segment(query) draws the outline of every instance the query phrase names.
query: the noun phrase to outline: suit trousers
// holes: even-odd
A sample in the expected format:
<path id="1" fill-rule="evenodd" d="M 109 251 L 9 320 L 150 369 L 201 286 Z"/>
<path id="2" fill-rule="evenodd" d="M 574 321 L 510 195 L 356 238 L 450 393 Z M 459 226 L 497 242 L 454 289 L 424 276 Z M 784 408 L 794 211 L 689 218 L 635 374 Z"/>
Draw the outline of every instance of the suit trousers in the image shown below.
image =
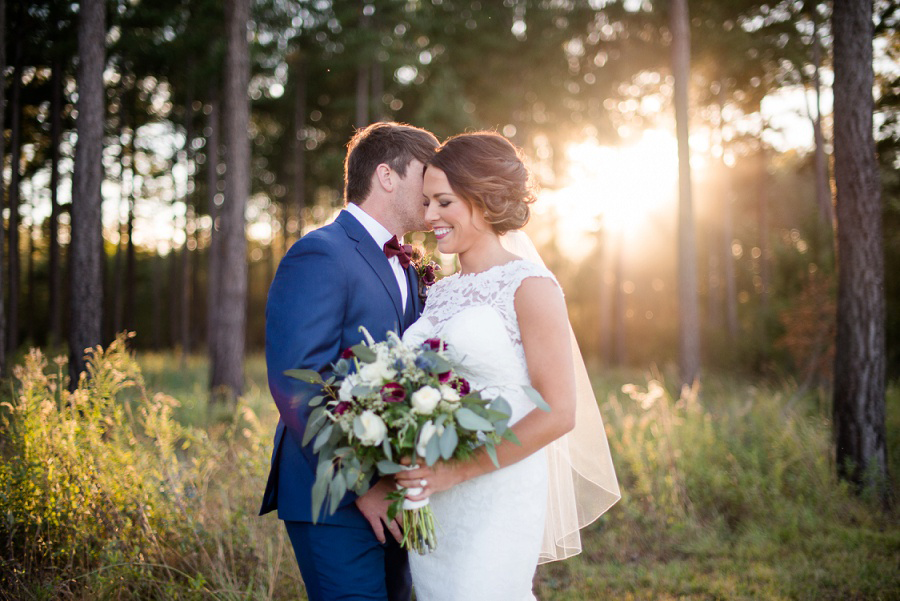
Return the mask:
<path id="1" fill-rule="evenodd" d="M 310 601 L 410 601 L 412 585 L 407 554 L 385 528 L 386 544 L 380 544 L 371 530 L 336 525 L 291 521 L 284 522 L 296 556 Z"/>

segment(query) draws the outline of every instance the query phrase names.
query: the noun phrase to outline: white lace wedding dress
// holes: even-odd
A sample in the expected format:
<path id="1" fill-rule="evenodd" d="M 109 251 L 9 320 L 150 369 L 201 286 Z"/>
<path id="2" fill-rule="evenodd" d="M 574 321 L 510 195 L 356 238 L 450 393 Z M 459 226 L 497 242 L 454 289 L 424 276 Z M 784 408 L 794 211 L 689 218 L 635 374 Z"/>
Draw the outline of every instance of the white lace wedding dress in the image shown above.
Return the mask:
<path id="1" fill-rule="evenodd" d="M 437 524 L 437 550 L 426 555 L 409 554 L 416 597 L 420 601 L 533 601 L 532 582 L 541 549 L 548 493 L 546 452 L 542 450 L 517 463 L 466 482 L 430 497 Z M 548 270 L 525 260 L 516 260 L 475 274 L 449 276 L 436 283 L 430 290 L 423 316 L 404 333 L 404 341 L 416 344 L 436 336 L 448 344 L 448 354 L 457 371 L 487 397 L 502 395 L 512 406 L 511 425 L 535 408 L 520 386 L 530 382 L 514 305 L 515 294 L 523 280 L 530 277 L 555 278 Z"/>

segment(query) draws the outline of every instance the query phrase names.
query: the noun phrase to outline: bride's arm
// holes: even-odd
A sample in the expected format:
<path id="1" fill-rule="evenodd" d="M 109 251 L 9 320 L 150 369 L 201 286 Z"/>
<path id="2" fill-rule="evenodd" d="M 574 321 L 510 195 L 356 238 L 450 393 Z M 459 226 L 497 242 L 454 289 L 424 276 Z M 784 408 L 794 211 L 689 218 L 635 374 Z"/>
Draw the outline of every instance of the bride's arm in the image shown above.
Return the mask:
<path id="1" fill-rule="evenodd" d="M 527 364 L 533 387 L 538 390 L 551 408 L 550 412 L 534 409 L 511 427 L 522 445 L 505 440 L 497 448 L 498 463 L 503 467 L 520 461 L 570 431 L 575 426 L 575 380 L 568 321 L 564 299 L 558 286 L 551 279 L 531 277 L 524 280 L 516 292 L 515 305 Z M 422 467 L 396 475 L 397 482 L 407 488 L 419 487 L 422 479 L 428 482 L 421 495 L 408 497 L 412 500 L 422 499 L 467 480 L 498 469 L 482 448 L 468 461 L 439 462 L 430 468 Z"/>

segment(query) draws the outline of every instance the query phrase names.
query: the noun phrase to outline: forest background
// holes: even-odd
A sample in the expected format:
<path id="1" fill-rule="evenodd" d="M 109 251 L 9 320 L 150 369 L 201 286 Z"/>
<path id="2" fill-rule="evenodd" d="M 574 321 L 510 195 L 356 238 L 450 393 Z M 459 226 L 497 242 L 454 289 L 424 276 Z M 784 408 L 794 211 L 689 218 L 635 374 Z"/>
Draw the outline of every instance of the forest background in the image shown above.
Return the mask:
<path id="1" fill-rule="evenodd" d="M 896 598 L 899 536 L 889 504 L 894 484 L 862 498 L 837 480 L 831 428 L 837 322 L 832 3 L 794 0 L 753 1 L 347 0 L 177 0 L 84 2 L 2 0 L 4 250 L 2 366 L 12 378 L 3 415 L 4 472 L 1 583 L 22 597 L 85 596 L 272 598 L 303 587 L 279 529 L 249 519 L 261 491 L 276 414 L 260 367 L 266 294 L 280 258 L 298 237 L 332 220 L 342 205 L 342 160 L 353 129 L 378 120 L 409 122 L 443 138 L 464 131 L 495 129 L 523 148 L 541 190 L 529 231 L 564 288 L 574 329 L 593 373 L 625 493 L 617 523 L 602 522 L 587 535 L 597 546 L 581 560 L 542 568 L 537 585 L 548 599 L 603 591 L 651 597 Z M 898 2 L 874 2 L 874 128 L 883 230 L 886 371 L 888 468 L 895 471 L 900 353 L 900 127 L 900 47 Z M 80 114 L 90 110 L 78 80 L 89 49 L 101 50 L 96 211 L 75 218 L 72 201 L 90 178 L 76 167 Z M 52 369 L 45 358 L 68 354 L 76 375 L 84 366 L 81 348 L 109 344 L 73 397 L 62 359 Z M 70 250 L 76 221 L 97 228 L 96 251 L 80 257 Z M 689 220 L 684 220 L 684 166 L 679 176 L 679 138 L 690 150 Z M 678 39 L 690 50 L 690 69 L 678 84 Z M 683 134 L 675 135 L 679 84 L 687 99 Z M 418 232 L 410 240 L 432 254 L 434 236 Z M 685 303 L 685 264 L 691 266 L 694 298 Z M 699 387 L 680 389 L 685 374 L 701 375 Z M 791 558 L 780 570 L 770 558 L 774 548 Z M 697 359 L 685 366 L 685 329 Z M 451 257 L 437 256 L 446 275 L 456 270 Z M 762 507 L 781 506 L 769 527 Z M 806 547 L 816 531 L 827 533 L 813 551 Z M 81 286 L 96 267 L 99 286 Z M 683 33 L 675 25 L 678 10 L 688 17 Z M 868 559 L 848 562 L 851 546 Z M 89 4 L 94 17 L 78 22 Z"/>

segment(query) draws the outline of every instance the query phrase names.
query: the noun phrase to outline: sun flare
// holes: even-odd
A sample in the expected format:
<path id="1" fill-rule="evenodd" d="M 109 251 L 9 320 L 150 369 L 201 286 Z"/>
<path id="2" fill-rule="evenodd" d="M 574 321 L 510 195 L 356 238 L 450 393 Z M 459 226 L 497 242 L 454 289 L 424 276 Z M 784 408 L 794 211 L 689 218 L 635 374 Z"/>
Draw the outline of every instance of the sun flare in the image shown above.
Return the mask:
<path id="1" fill-rule="evenodd" d="M 591 246 L 586 239 L 599 230 L 618 232 L 627 237 L 638 235 L 651 214 L 673 204 L 677 179 L 677 142 L 668 132 L 650 129 L 644 131 L 640 139 L 634 143 L 620 146 L 600 146 L 594 140 L 570 145 L 566 151 L 567 169 L 564 187 L 544 190 L 536 207 L 537 214 L 544 213 L 557 223 L 557 237 L 562 247 L 567 253 L 583 256 Z"/>

